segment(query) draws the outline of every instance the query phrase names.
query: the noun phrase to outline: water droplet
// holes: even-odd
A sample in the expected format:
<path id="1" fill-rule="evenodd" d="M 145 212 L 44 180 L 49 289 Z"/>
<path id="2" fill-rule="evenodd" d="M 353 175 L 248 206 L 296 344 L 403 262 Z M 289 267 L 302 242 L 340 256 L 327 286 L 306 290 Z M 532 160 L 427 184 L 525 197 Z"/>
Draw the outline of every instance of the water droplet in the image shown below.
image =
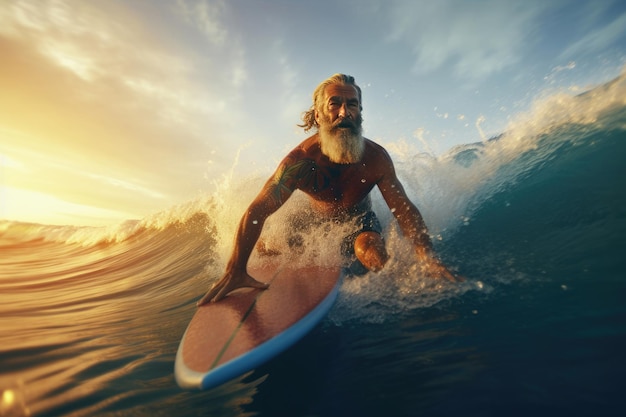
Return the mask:
<path id="1" fill-rule="evenodd" d="M 366 179 L 361 179 L 361 183 L 365 183 L 366 181 Z"/>
<path id="2" fill-rule="evenodd" d="M 251 222 L 255 225 L 259 224 L 258 223 L 258 220 L 254 220 Z"/>
<path id="3" fill-rule="evenodd" d="M 396 209 L 395 207 L 393 208 L 391 208 L 391 212 L 394 213 L 395 213 Z"/>

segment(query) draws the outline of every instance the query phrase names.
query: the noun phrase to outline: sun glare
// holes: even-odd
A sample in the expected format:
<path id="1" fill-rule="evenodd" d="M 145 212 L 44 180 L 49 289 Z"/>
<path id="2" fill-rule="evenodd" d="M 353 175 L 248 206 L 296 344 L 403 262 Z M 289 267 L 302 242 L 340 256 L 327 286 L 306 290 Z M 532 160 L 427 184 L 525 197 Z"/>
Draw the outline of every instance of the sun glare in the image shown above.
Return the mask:
<path id="1" fill-rule="evenodd" d="M 25 222 L 59 225 L 102 226 L 115 223 L 137 217 L 131 214 L 120 212 L 99 207 L 73 203 L 58 198 L 52 195 L 36 191 L 27 190 L 4 186 L 0 186 L 0 219 Z"/>

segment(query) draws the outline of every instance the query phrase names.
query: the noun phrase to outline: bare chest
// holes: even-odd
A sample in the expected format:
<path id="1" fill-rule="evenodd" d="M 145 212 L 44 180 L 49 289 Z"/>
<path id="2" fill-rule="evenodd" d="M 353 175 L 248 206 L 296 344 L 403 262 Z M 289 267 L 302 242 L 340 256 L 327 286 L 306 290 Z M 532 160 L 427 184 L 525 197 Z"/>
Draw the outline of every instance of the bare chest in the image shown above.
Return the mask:
<path id="1" fill-rule="evenodd" d="M 311 167 L 312 180 L 303 182 L 299 188 L 316 201 L 325 205 L 340 209 L 348 209 L 361 204 L 376 184 L 378 180 L 376 176 L 372 171 L 368 170 L 366 165 L 360 164 L 355 164 L 351 165 L 326 167 L 315 165 Z"/>

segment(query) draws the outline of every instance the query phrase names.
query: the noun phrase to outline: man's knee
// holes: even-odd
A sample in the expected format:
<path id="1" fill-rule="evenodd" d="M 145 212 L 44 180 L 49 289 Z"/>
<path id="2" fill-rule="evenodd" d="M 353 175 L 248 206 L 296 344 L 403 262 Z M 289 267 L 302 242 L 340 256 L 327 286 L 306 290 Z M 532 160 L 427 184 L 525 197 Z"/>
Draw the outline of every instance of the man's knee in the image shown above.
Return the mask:
<path id="1" fill-rule="evenodd" d="M 380 271 L 382 269 L 389 258 L 384 243 L 382 236 L 378 233 L 370 231 L 366 231 L 358 235 L 354 243 L 354 251 L 357 258 L 367 269 L 376 272 Z"/>

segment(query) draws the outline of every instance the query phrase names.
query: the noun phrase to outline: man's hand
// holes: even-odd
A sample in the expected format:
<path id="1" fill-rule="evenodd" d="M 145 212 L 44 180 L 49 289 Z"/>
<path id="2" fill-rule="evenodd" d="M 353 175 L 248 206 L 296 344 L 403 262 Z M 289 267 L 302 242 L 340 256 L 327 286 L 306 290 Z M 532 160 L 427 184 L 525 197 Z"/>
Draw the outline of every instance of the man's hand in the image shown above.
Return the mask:
<path id="1" fill-rule="evenodd" d="M 427 277 L 438 279 L 445 279 L 451 282 L 461 282 L 465 281 L 465 278 L 459 275 L 453 274 L 446 266 L 442 264 L 440 260 L 434 256 L 434 254 L 430 251 L 421 248 L 416 250 L 418 258 Z"/>
<path id="2" fill-rule="evenodd" d="M 239 288 L 248 287 L 262 289 L 267 289 L 269 284 L 258 281 L 245 272 L 228 272 L 216 283 L 211 288 L 196 304 L 199 307 L 210 302 L 216 302 L 224 298 L 230 292 Z"/>
<path id="3" fill-rule="evenodd" d="M 439 279 L 443 278 L 451 282 L 461 282 L 465 281 L 464 277 L 454 274 L 436 258 L 432 258 L 426 262 L 423 266 L 425 270 L 427 276 L 432 278 Z"/>

